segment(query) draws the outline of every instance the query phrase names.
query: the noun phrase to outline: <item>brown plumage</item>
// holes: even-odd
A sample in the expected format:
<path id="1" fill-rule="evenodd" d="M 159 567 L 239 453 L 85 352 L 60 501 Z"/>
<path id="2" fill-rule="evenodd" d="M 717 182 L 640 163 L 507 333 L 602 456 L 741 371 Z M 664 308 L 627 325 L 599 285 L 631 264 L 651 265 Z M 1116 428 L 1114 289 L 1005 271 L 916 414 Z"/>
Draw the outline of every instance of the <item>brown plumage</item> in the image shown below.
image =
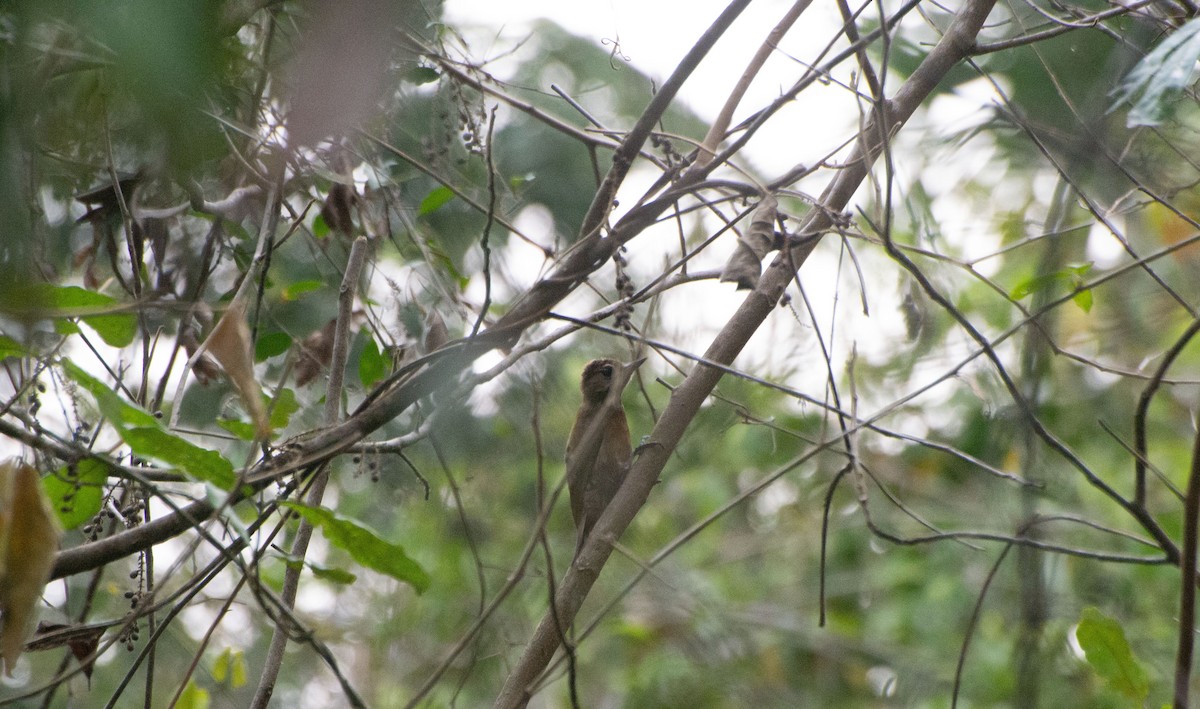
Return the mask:
<path id="1" fill-rule="evenodd" d="M 591 360 L 584 368 L 581 378 L 582 403 L 571 431 L 567 447 L 568 487 L 572 512 L 577 532 L 576 551 L 577 556 L 591 530 L 620 487 L 628 470 L 632 454 L 629 429 L 618 391 L 613 407 L 605 407 L 605 401 L 615 381 L 628 381 L 621 375 L 624 368 L 636 368 L 640 361 L 624 365 L 610 358 Z M 588 440 L 589 430 L 596 421 L 598 441 Z"/>

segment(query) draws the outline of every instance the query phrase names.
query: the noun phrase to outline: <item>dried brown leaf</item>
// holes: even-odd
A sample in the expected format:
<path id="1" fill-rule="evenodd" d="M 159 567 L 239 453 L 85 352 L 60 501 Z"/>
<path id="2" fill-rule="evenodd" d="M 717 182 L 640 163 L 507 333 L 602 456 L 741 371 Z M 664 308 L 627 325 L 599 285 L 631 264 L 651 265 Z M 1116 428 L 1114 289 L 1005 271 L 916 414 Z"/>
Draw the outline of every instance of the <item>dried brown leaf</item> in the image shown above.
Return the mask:
<path id="1" fill-rule="evenodd" d="M 424 353 L 429 353 L 441 348 L 449 341 L 449 336 L 448 329 L 444 320 L 440 315 L 437 310 L 431 310 L 427 315 L 424 322 L 425 333 L 423 343 Z"/>
<path id="2" fill-rule="evenodd" d="M 206 385 L 220 376 L 220 369 L 207 354 L 203 354 L 196 362 L 193 368 L 193 372 L 202 385 Z M 187 327 L 180 335 L 180 341 L 190 357 L 194 356 L 196 351 L 199 347 L 199 343 L 196 338 L 194 329 Z"/>
<path id="3" fill-rule="evenodd" d="M 734 253 L 727 262 L 720 277 L 720 282 L 736 282 L 738 290 L 748 290 L 756 287 L 761 273 L 763 258 L 774 248 L 774 225 L 778 204 L 774 195 L 767 195 L 756 208 L 749 227 L 739 239 Z"/>
<path id="4" fill-rule="evenodd" d="M 0 465 L 0 579 L 0 615 L 3 619 L 0 629 L 0 654 L 6 674 L 10 676 L 24 646 L 25 638 L 50 572 L 59 544 L 60 532 L 35 468 L 16 461 L 8 461 Z"/>
<path id="5" fill-rule="evenodd" d="M 80 662 L 83 673 L 89 680 L 93 670 L 95 657 L 100 641 L 108 627 L 108 624 L 74 625 L 40 622 L 37 627 L 36 633 L 25 646 L 26 651 L 43 651 L 67 646 L 76 660 Z"/>
<path id="6" fill-rule="evenodd" d="M 324 327 L 311 333 L 299 343 L 300 353 L 295 372 L 297 386 L 305 386 L 329 366 L 332 357 L 333 343 L 337 319 L 331 319 Z"/>
<path id="7" fill-rule="evenodd" d="M 268 416 L 262 400 L 261 389 L 255 377 L 250 330 L 246 320 L 244 307 L 240 302 L 230 306 L 211 332 L 207 341 L 207 350 L 220 364 L 240 394 L 243 404 L 255 423 L 259 435 L 265 438 L 271 433 Z"/>

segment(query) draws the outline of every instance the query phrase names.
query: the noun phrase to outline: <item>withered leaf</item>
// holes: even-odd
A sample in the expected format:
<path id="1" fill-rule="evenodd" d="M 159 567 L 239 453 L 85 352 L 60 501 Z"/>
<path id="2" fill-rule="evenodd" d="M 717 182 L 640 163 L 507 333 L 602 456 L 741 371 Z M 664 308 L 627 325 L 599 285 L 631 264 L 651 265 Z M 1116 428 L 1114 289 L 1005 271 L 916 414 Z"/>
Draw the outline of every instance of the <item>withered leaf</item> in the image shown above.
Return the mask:
<path id="1" fill-rule="evenodd" d="M 720 277 L 720 282 L 736 282 L 738 290 L 748 290 L 756 287 L 761 273 L 763 259 L 774 247 L 774 225 L 778 204 L 774 195 L 767 194 L 755 210 L 749 227 L 739 239 L 734 253 L 727 262 Z"/>
<path id="2" fill-rule="evenodd" d="M 332 319 L 320 329 L 312 332 L 299 343 L 300 353 L 296 369 L 296 386 L 305 386 L 329 366 L 332 357 L 333 343 L 337 319 Z"/>
<path id="3" fill-rule="evenodd" d="M 99 643 L 110 623 L 101 623 L 85 625 L 72 625 L 42 622 L 38 624 L 36 633 L 25 645 L 25 651 L 42 651 L 67 646 L 80 664 L 85 676 L 90 680 L 94 666 L 94 662 Z"/>
<path id="4" fill-rule="evenodd" d="M 220 364 L 236 388 L 246 409 L 250 413 L 259 435 L 265 438 L 270 434 L 270 424 L 262 399 L 261 390 L 255 377 L 250 330 L 245 317 L 244 305 L 238 302 L 231 305 L 215 326 L 207 341 L 207 350 Z"/>
<path id="5" fill-rule="evenodd" d="M 220 376 L 220 370 L 215 362 L 206 354 L 202 354 L 193 367 L 193 372 L 202 385 L 206 385 Z M 194 355 L 199 346 L 194 329 L 189 326 L 180 334 L 180 341 L 190 357 Z"/>
<path id="6" fill-rule="evenodd" d="M 6 674 L 10 676 L 24 646 L 25 638 L 50 572 L 58 547 L 60 533 L 35 468 L 20 462 L 10 460 L 0 465 L 0 615 L 3 619 L 0 629 L 0 654 Z"/>
<path id="7" fill-rule="evenodd" d="M 82 223 L 97 218 L 105 218 L 119 212 L 119 201 L 117 192 L 113 183 L 109 180 L 106 184 L 76 195 L 75 199 L 88 207 L 88 211 L 78 219 L 76 223 Z M 118 174 L 118 180 L 121 196 L 127 204 L 131 201 L 134 190 L 141 184 L 143 177 L 143 172 L 139 171 L 132 174 Z"/>
<path id="8" fill-rule="evenodd" d="M 424 324 L 425 333 L 423 343 L 424 353 L 429 353 L 439 349 L 449 341 L 449 336 L 448 329 L 444 320 L 437 310 L 430 310 L 425 319 Z"/>

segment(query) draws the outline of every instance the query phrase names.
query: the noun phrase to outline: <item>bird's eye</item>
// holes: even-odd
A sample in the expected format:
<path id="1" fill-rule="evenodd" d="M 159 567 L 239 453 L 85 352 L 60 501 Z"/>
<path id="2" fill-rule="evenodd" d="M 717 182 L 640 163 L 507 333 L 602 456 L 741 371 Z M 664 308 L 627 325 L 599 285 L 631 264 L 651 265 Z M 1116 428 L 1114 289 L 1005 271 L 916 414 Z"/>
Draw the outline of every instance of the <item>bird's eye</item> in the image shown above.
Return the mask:
<path id="1" fill-rule="evenodd" d="M 611 377 L 613 373 L 613 367 L 610 365 L 605 365 L 600 370 L 602 375 L 607 378 Z"/>

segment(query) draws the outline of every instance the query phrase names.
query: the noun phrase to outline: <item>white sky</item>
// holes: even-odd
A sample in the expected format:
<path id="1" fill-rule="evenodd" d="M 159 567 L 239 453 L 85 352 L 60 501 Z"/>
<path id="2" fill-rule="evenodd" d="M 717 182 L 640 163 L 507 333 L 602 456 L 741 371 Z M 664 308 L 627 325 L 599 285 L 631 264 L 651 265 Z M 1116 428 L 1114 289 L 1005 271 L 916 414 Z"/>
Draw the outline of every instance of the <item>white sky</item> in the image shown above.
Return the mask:
<path id="1" fill-rule="evenodd" d="M 661 83 L 727 5 L 727 0 L 552 2 L 541 0 L 446 0 L 446 18 L 466 35 L 474 61 L 486 61 L 511 50 L 530 34 L 534 20 L 548 19 L 608 50 L 615 38 L 630 65 Z M 965 142 L 952 139 L 987 117 L 995 89 L 979 79 L 937 97 L 898 138 L 897 149 L 914 158 L 897 162 L 897 198 L 901 200 L 916 171 L 934 201 L 931 208 L 944 240 L 966 249 L 965 255 L 976 258 L 999 246 L 992 211 L 962 197 L 960 186 L 971 182 L 994 183 L 996 192 L 1014 188 L 1002 175 L 981 175 L 994 148 L 985 136 Z M 855 247 L 863 266 L 861 274 L 851 265 L 835 239 L 826 239 L 799 274 L 825 337 L 837 322 L 835 338 L 829 342 L 835 373 L 842 374 L 852 351 L 867 361 L 891 358 L 906 339 L 899 306 L 905 281 L 883 253 L 861 244 Z M 858 102 L 845 85 L 813 85 L 766 124 L 739 155 L 768 180 L 800 163 L 811 165 L 855 133 L 860 114 Z M 679 98 L 703 119 L 711 121 L 765 37 L 792 4 L 792 0 L 760 0 L 750 4 L 683 87 Z M 777 308 L 735 363 L 736 367 L 761 373 L 788 372 L 788 383 L 819 395 L 825 375 L 822 356 L 803 305 L 796 298 L 793 312 Z M 779 95 L 805 73 L 801 62 L 813 62 L 842 23 L 834 2 L 814 2 L 803 14 L 757 77 L 735 115 L 733 124 Z M 706 283 L 690 285 L 683 299 L 663 299 L 661 315 L 664 323 L 682 323 L 677 332 L 655 335 L 696 353 L 703 351 L 740 302 L 728 284 Z M 714 268 L 733 248 L 734 238 L 720 239 L 699 268 Z M 675 236 L 646 232 L 632 246 L 641 256 L 649 246 L 673 243 Z M 623 205 L 633 200 L 645 180 L 635 172 L 618 196 Z M 797 187 L 809 194 L 819 193 L 831 170 L 817 178 L 803 180 Z M 855 62 L 845 62 L 834 72 L 834 79 L 849 84 Z M 866 203 L 867 185 L 849 207 L 851 211 Z M 504 62 L 487 66 L 504 79 Z M 568 298 L 557 310 L 572 313 L 573 302 Z M 996 261 L 980 262 L 979 271 L 986 274 Z M 935 376 L 948 362 L 930 362 Z M 914 28 L 924 20 L 914 15 L 908 21 Z M 891 76 L 888 94 L 901 84 Z M 871 313 L 863 313 L 863 296 Z"/>
<path id="2" fill-rule="evenodd" d="M 629 64 L 661 83 L 728 4 L 727 0 L 696 0 L 686 3 L 664 0 L 598 0 L 594 2 L 550 2 L 543 0 L 448 0 L 445 7 L 447 20 L 460 27 L 478 27 L 484 30 L 467 36 L 480 60 L 504 52 L 529 33 L 533 20 L 548 19 L 608 50 L 616 39 Z M 771 28 L 791 5 L 792 0 L 771 0 L 751 3 L 680 91 L 680 98 L 704 119 L 712 119 Z M 773 149 L 779 140 L 793 147 L 799 132 L 817 149 L 830 144 L 828 138 L 846 134 L 858 116 L 844 89 L 834 87 L 826 91 L 810 91 L 769 124 L 746 152 L 768 176 L 789 169 L 801 151 Z M 833 3 L 812 3 L 781 44 L 782 52 L 802 60 L 811 60 L 839 23 Z M 742 102 L 743 110 L 735 114 L 734 123 L 794 83 L 803 70 L 778 51 L 764 68 Z"/>

